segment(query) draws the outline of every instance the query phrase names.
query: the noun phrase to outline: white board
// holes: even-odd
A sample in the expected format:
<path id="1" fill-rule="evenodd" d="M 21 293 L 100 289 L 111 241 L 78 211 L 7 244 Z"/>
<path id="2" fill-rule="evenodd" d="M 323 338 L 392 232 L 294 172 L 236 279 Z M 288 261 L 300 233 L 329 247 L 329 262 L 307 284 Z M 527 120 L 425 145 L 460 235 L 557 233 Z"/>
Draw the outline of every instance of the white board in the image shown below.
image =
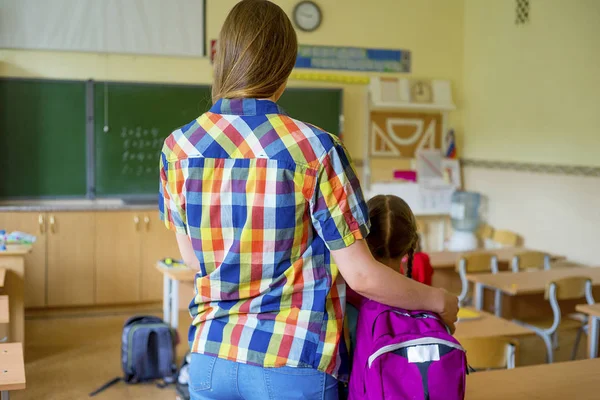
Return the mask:
<path id="1" fill-rule="evenodd" d="M 0 0 L 0 48 L 6 48 L 138 54 L 188 56 L 204 57 L 204 0 Z"/>

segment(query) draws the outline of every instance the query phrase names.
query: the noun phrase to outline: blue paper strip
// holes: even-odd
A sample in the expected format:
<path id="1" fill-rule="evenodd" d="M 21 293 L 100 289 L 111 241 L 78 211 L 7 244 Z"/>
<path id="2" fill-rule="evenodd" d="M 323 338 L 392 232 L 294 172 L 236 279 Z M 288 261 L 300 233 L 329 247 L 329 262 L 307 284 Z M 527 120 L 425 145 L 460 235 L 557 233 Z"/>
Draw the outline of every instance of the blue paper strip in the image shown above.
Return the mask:
<path id="1" fill-rule="evenodd" d="M 379 72 L 406 73 L 410 72 L 411 68 L 411 51 L 403 50 L 373 49 L 367 49 L 351 47 L 341 47 L 319 46 L 300 45 L 296 62 L 296 68 L 305 68 L 339 70 L 366 71 Z"/>

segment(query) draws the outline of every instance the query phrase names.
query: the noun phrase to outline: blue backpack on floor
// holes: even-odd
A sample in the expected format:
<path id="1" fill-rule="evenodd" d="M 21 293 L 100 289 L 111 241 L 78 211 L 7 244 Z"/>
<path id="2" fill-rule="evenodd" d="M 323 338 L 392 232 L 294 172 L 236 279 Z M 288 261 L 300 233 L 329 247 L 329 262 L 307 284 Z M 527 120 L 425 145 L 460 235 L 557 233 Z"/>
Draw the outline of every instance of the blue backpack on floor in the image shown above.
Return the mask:
<path id="1" fill-rule="evenodd" d="M 129 384 L 152 381 L 161 379 L 164 383 L 158 387 L 164 387 L 168 384 L 176 382 L 177 374 L 177 368 L 175 361 L 176 332 L 159 318 L 152 316 L 136 316 L 127 320 L 124 326 L 122 334 L 121 359 L 124 376 L 115 378 L 90 394 L 90 396 L 96 395 L 119 381 L 123 381 Z"/>

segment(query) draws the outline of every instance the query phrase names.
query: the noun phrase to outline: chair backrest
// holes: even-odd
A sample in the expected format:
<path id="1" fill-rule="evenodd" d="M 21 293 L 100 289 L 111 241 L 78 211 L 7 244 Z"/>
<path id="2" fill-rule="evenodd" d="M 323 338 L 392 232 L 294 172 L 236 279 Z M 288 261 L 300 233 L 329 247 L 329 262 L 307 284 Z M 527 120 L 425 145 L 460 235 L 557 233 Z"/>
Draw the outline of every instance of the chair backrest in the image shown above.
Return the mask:
<path id="1" fill-rule="evenodd" d="M 518 345 L 517 343 L 506 337 L 496 336 L 496 337 L 461 339 L 461 344 L 466 351 L 468 365 L 477 370 L 504 368 L 514 368 Z"/>
<path id="2" fill-rule="evenodd" d="M 505 230 L 496 230 L 493 235 L 493 241 L 502 246 L 506 246 L 508 247 L 513 246 L 517 246 L 519 239 L 517 234 L 513 232 Z"/>
<path id="3" fill-rule="evenodd" d="M 550 269 L 550 258 L 549 254 L 543 252 L 533 251 L 526 251 L 513 256 L 512 266 L 513 272 L 518 272 L 523 270 L 532 269 Z"/>
<path id="4" fill-rule="evenodd" d="M 565 300 L 580 299 L 585 297 L 589 300 L 588 296 L 591 296 L 591 278 L 583 276 L 574 276 L 572 277 L 566 277 L 549 282 L 546 286 L 545 295 L 545 299 L 552 301 L 553 293 L 552 295 L 553 290 L 556 300 Z"/>
<path id="5" fill-rule="evenodd" d="M 491 239 L 493 236 L 494 230 L 491 226 L 484 223 L 483 223 L 481 224 L 480 224 L 478 229 L 477 232 L 477 236 L 482 239 Z"/>
<path id="6" fill-rule="evenodd" d="M 468 253 L 461 255 L 458 261 L 456 266 L 456 270 L 460 272 L 460 267 L 464 262 L 465 268 L 465 272 L 469 273 L 486 272 L 493 273 L 497 272 L 497 260 L 496 256 L 492 253 L 484 252 L 476 252 L 474 253 Z"/>

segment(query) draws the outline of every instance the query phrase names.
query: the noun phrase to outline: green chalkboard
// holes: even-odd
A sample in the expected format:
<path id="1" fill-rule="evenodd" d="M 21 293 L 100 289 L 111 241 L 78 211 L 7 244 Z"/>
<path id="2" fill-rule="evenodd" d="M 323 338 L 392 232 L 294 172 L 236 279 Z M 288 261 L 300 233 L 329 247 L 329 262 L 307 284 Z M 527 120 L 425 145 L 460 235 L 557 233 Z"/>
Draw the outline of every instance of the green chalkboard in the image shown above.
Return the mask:
<path id="1" fill-rule="evenodd" d="M 95 176 L 96 196 L 115 196 L 124 195 L 133 196 L 157 194 L 159 180 L 158 173 L 159 156 L 164 139 L 175 129 L 186 124 L 208 110 L 211 105 L 209 86 L 181 86 L 108 82 L 95 82 L 94 87 Z M 290 116 L 316 125 L 334 134 L 340 134 L 340 116 L 342 112 L 342 91 L 337 89 L 299 89 L 289 88 L 278 102 Z"/>
<path id="2" fill-rule="evenodd" d="M 175 129 L 186 124 L 210 108 L 210 93 L 207 87 L 197 86 L 181 86 L 95 82 L 94 87 L 95 174 L 96 195 L 140 195 L 157 193 L 159 178 L 159 157 L 164 139 Z"/>
<path id="3" fill-rule="evenodd" d="M 59 196 L 82 196 L 86 194 L 86 125 L 85 82 L 37 80 L 31 79 L 0 79 L 0 189 L 0 198 Z"/>

